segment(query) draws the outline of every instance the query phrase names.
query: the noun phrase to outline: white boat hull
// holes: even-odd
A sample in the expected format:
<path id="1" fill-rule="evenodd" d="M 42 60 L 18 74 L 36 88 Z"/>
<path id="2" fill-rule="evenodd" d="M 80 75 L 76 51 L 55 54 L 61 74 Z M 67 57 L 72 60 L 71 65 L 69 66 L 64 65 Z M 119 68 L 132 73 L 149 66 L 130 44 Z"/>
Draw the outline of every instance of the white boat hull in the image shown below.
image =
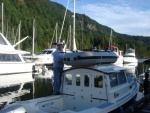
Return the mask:
<path id="1" fill-rule="evenodd" d="M 32 63 L 8 63 L 10 64 L 6 63 L 0 63 L 0 70 L 1 68 L 0 75 L 0 87 L 6 87 L 8 86 L 17 84 L 22 83 L 29 82 L 33 81 L 33 78 L 32 73 L 34 69 L 32 68 L 34 68 L 34 64 Z"/>
<path id="2" fill-rule="evenodd" d="M 27 63 L 23 62 L 17 63 L 4 63 L 0 62 L 0 70 L 1 68 L 0 74 L 1 76 L 4 75 L 16 74 L 25 73 L 33 72 L 34 70 L 34 63 Z"/>
<path id="3" fill-rule="evenodd" d="M 126 63 L 137 63 L 138 61 L 138 59 L 134 57 L 124 57 L 123 62 Z"/>

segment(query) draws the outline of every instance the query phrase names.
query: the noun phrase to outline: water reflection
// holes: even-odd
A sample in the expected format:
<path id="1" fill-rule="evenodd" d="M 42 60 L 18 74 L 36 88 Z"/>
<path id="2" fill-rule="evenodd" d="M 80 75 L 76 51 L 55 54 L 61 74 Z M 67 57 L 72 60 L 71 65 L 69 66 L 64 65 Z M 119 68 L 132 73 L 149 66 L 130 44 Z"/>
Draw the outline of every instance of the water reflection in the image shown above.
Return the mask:
<path id="1" fill-rule="evenodd" d="M 3 76 L 3 79 L 1 83 L 0 84 L 0 109 L 2 109 L 4 105 L 17 101 L 21 101 L 26 100 L 37 98 L 45 96 L 48 96 L 53 94 L 53 90 L 52 83 L 53 72 L 52 70 L 48 70 L 48 71 L 44 73 L 40 73 L 37 75 L 33 75 L 33 73 L 20 74 L 12 75 L 15 78 L 11 79 L 10 80 L 8 76 Z"/>
<path id="2" fill-rule="evenodd" d="M 20 82 L 19 83 L 19 79 L 15 80 L 18 82 L 13 82 L 10 80 L 6 78 L 5 79 L 5 81 L 4 79 L 2 84 L 0 84 L 0 109 L 2 109 L 4 105 L 20 100 L 20 98 L 22 95 L 26 95 L 26 94 L 30 93 L 30 88 L 24 89 L 23 88 L 25 84 L 31 82 L 29 83 L 33 83 L 34 81 L 33 77 L 31 81 L 31 79 L 27 79 L 30 81 L 25 80 L 27 81 L 24 80 L 23 84 L 22 81 L 20 80 L 22 82 Z M 30 76 L 32 76 L 32 73 L 30 73 Z M 21 76 L 19 73 L 20 77 L 21 80 L 21 78 L 22 74 Z M 28 77 L 29 72 L 28 74 L 26 74 Z M 5 84 L 5 82 L 7 83 L 9 84 Z M 15 77 L 15 76 L 14 74 L 13 76 Z M 17 76 L 19 75 L 16 75 L 16 77 Z M 6 76 L 2 76 L 4 77 Z M 3 85 L 4 84 L 6 85 Z"/>

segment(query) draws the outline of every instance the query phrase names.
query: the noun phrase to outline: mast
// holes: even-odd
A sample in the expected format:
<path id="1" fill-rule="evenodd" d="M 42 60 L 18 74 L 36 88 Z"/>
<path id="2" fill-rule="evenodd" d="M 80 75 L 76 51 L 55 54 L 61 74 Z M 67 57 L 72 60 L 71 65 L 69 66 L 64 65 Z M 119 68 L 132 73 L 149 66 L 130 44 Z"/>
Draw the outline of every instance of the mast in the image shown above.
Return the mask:
<path id="1" fill-rule="evenodd" d="M 68 1 L 65 13 L 62 25 L 61 30 L 59 37 L 59 40 L 58 41 L 60 42 L 63 29 L 66 16 L 68 8 L 69 2 L 69 0 Z"/>
<path id="2" fill-rule="evenodd" d="M 33 33 L 32 46 L 32 57 L 34 54 L 34 45 L 35 33 L 35 18 L 33 21 Z"/>
<path id="3" fill-rule="evenodd" d="M 111 30 L 110 37 L 109 46 L 112 46 L 112 28 Z"/>
<path id="4" fill-rule="evenodd" d="M 71 38 L 72 35 L 71 30 L 72 32 L 71 28 L 72 29 L 70 24 L 69 31 L 69 49 L 71 50 L 72 49 L 71 46 L 71 41 L 72 43 Z"/>
<path id="5" fill-rule="evenodd" d="M 4 26 L 3 23 L 4 25 L 3 20 L 3 8 L 4 6 L 2 2 L 2 33 L 4 36 Z"/>
<path id="6" fill-rule="evenodd" d="M 77 50 L 76 46 L 75 37 L 75 7 L 76 5 L 75 0 L 74 1 L 74 9 L 73 22 L 73 51 L 76 51 Z"/>
<path id="7" fill-rule="evenodd" d="M 21 26 L 21 21 L 20 21 L 19 25 L 19 29 L 18 42 L 20 41 L 21 30 L 20 32 Z M 18 46 L 18 50 L 20 50 L 20 43 Z"/>
<path id="8" fill-rule="evenodd" d="M 57 32 L 58 28 L 58 23 L 56 23 L 56 44 L 58 41 L 57 42 L 58 35 L 57 37 L 58 32 L 57 34 L 58 30 Z"/>

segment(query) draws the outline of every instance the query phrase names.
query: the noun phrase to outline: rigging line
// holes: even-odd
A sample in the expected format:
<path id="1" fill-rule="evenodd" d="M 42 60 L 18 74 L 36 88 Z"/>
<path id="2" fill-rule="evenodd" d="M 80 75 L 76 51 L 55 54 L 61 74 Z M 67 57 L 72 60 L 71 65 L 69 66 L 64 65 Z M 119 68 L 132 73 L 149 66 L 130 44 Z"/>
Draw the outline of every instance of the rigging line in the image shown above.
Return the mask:
<path id="1" fill-rule="evenodd" d="M 59 43 L 60 41 L 61 37 L 64 24 L 64 23 L 66 16 L 68 8 L 69 2 L 69 0 L 68 1 L 65 13 L 63 21 L 61 30 L 59 38 Z"/>

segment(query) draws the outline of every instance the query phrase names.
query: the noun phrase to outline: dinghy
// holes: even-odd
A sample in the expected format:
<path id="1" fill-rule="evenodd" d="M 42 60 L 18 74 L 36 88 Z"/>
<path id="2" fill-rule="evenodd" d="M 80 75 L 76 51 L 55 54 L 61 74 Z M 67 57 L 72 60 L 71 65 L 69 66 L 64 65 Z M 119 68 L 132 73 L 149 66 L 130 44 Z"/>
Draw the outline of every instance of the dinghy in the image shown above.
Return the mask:
<path id="1" fill-rule="evenodd" d="M 108 51 L 76 51 L 78 52 L 66 53 L 64 56 L 64 62 L 66 65 L 70 65 L 74 67 L 83 66 L 87 66 L 99 64 L 108 64 L 116 62 L 117 58 L 117 56 L 114 52 Z"/>

